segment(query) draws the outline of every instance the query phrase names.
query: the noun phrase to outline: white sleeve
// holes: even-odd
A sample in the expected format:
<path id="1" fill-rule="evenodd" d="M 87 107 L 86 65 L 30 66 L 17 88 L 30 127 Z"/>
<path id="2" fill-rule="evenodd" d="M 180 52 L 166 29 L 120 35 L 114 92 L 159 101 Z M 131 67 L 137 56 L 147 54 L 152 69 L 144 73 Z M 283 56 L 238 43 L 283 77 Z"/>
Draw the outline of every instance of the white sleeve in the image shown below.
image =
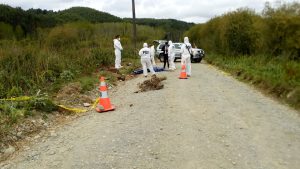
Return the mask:
<path id="1" fill-rule="evenodd" d="M 114 41 L 114 46 L 120 50 L 124 50 L 123 49 L 120 42 L 117 40 Z"/>
<path id="2" fill-rule="evenodd" d="M 184 52 L 185 45 L 184 43 L 181 47 L 180 53 L 183 54 Z"/>
<path id="3" fill-rule="evenodd" d="M 123 50 L 121 43 L 118 41 L 117 45 L 118 43 L 118 48 L 121 50 Z"/>
<path id="4" fill-rule="evenodd" d="M 150 51 L 150 56 L 151 58 L 154 57 L 154 53 L 155 53 L 151 48 Z"/>
<path id="5" fill-rule="evenodd" d="M 139 52 L 139 56 L 142 56 L 143 54 L 143 50 L 142 48 Z"/>
<path id="6" fill-rule="evenodd" d="M 153 56 L 155 55 L 155 48 L 153 47 L 151 47 L 151 51 Z"/>

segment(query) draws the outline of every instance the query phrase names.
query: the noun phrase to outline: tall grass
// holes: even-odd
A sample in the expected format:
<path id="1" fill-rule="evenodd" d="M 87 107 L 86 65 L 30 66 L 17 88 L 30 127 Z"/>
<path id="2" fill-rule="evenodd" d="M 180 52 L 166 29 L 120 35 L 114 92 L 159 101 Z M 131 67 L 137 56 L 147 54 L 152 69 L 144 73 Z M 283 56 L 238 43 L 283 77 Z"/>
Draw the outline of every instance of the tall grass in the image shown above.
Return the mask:
<path id="1" fill-rule="evenodd" d="M 300 60 L 300 2 L 294 2 L 292 3 L 283 4 L 276 8 L 272 8 L 267 2 L 265 8 L 261 14 L 256 13 L 255 11 L 247 8 L 242 8 L 216 17 L 203 24 L 194 25 L 186 34 L 190 38 L 193 43 L 207 51 L 225 55 L 237 56 L 242 55 L 264 55 L 281 56 Z"/>
<path id="2" fill-rule="evenodd" d="M 89 90 L 98 81 L 97 77 L 91 77 L 92 74 L 99 70 L 101 74 L 108 76 L 113 84 L 116 79 L 112 73 L 104 71 L 106 68 L 114 65 L 114 58 L 113 39 L 115 35 L 120 34 L 123 47 L 122 57 L 123 61 L 127 61 L 133 63 L 131 67 L 135 69 L 138 59 L 132 43 L 132 37 L 131 24 L 127 23 L 110 23 L 94 24 L 83 22 L 70 23 L 55 27 L 51 29 L 38 29 L 36 34 L 21 40 L 0 40 L 0 99 L 27 95 L 34 96 L 32 100 L 19 102 L 11 101 L 0 101 L 0 148 L 9 142 L 4 140 L 5 136 L 10 135 L 14 125 L 18 124 L 28 117 L 38 114 L 46 117 L 45 113 L 57 110 L 57 106 L 53 104 L 47 95 L 40 95 L 36 96 L 37 92 L 52 94 L 59 90 L 63 84 L 73 81 L 79 81 L 84 91 Z M 155 39 L 160 39 L 163 35 L 163 30 L 145 26 L 138 26 L 138 44 L 142 45 L 143 42 L 150 42 Z M 127 74 L 130 69 L 121 70 L 120 74 Z"/>
<path id="3" fill-rule="evenodd" d="M 239 78 L 251 82 L 287 102 L 299 108 L 300 106 L 300 30 L 300 3 L 296 2 L 288 3 L 284 3 L 278 7 L 274 8 L 267 2 L 264 9 L 260 14 L 251 9 L 245 8 L 238 9 L 213 18 L 206 23 L 196 25 L 186 32 L 186 35 L 190 37 L 191 41 L 199 47 L 204 49 L 208 55 L 207 61 L 220 67 L 234 74 Z"/>
<path id="4" fill-rule="evenodd" d="M 206 58 L 207 61 L 229 72 L 237 77 L 242 80 L 251 82 L 255 85 L 292 105 L 296 107 L 296 108 L 300 108 L 300 65 L 298 61 L 289 60 L 289 59 L 281 57 L 272 57 L 264 55 L 256 56 L 241 56 L 235 57 L 220 55 L 208 55 Z"/>
<path id="5" fill-rule="evenodd" d="M 93 24 L 82 22 L 70 23 L 50 29 L 40 29 L 36 35 L 20 41 L 14 40 L 4 40 L 0 41 L 0 98 L 17 96 L 27 94 L 33 94 L 39 89 L 47 88 L 57 82 L 66 79 L 65 76 L 69 73 L 70 79 L 82 74 L 88 74 L 94 72 L 97 68 L 110 66 L 114 64 L 113 37 L 117 34 L 121 34 L 121 41 L 124 48 L 122 58 L 137 58 L 133 48 L 131 34 L 132 36 L 131 24 L 127 23 L 111 23 Z M 137 26 L 139 45 L 143 42 L 150 42 L 163 36 L 163 30 L 153 28 L 146 26 Z"/>

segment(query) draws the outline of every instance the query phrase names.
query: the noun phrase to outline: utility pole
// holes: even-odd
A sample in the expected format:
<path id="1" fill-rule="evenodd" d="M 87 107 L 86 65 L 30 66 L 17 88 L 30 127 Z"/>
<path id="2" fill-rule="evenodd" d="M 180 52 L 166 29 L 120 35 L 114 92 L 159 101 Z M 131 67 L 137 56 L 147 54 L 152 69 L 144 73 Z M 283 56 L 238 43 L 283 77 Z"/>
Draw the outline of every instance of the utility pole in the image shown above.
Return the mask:
<path id="1" fill-rule="evenodd" d="M 133 20 L 133 33 L 134 47 L 135 52 L 136 50 L 136 23 L 135 8 L 135 0 L 132 0 L 132 6 Z"/>

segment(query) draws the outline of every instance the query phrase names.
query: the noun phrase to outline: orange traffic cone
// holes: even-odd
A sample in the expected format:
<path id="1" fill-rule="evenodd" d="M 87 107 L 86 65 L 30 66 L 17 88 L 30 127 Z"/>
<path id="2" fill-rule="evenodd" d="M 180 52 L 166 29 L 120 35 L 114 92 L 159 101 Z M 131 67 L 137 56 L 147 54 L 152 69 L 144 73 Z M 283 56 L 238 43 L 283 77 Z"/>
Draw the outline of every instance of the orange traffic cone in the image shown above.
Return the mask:
<path id="1" fill-rule="evenodd" d="M 181 68 L 181 71 L 179 79 L 187 79 L 186 67 L 184 63 Z"/>
<path id="2" fill-rule="evenodd" d="M 114 105 L 112 105 L 108 96 L 107 89 L 107 88 L 104 77 L 101 77 L 100 80 L 100 88 L 99 86 L 100 95 L 99 102 L 96 108 L 96 111 L 100 113 L 108 111 L 111 111 L 115 109 Z"/>

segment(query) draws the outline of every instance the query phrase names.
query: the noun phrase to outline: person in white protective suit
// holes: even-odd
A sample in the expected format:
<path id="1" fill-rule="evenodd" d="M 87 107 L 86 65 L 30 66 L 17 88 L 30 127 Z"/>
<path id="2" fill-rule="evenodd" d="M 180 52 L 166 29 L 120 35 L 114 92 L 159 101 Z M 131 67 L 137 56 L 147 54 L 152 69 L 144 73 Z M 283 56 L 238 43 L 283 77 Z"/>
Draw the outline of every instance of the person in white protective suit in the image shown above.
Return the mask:
<path id="1" fill-rule="evenodd" d="M 139 52 L 140 57 L 141 55 L 141 62 L 143 69 L 143 73 L 146 78 L 148 73 L 147 71 L 147 67 L 154 76 L 155 72 L 151 63 L 150 54 L 150 47 L 149 49 L 147 43 L 145 43 L 144 42 L 143 47 Z"/>
<path id="2" fill-rule="evenodd" d="M 186 68 L 187 76 L 191 76 L 191 61 L 192 47 L 190 43 L 189 44 L 189 39 L 188 37 L 184 37 L 184 43 L 181 47 L 181 54 L 182 56 L 181 61 L 181 65 L 185 64 L 186 66 Z"/>
<path id="3" fill-rule="evenodd" d="M 122 46 L 120 42 L 120 35 L 116 35 L 114 40 L 113 40 L 115 52 L 115 68 L 118 69 L 122 68 L 124 66 L 121 66 L 121 51 L 123 50 Z"/>
<path id="4" fill-rule="evenodd" d="M 155 48 L 153 44 L 151 44 L 150 50 L 150 54 L 152 65 L 156 65 L 155 60 Z"/>
<path id="5" fill-rule="evenodd" d="M 175 57 L 175 47 L 172 42 L 173 41 L 169 41 L 168 44 L 169 44 L 169 48 L 167 49 L 169 49 L 168 56 L 170 67 L 169 69 L 171 70 L 175 70 L 176 68 L 174 61 Z"/>

